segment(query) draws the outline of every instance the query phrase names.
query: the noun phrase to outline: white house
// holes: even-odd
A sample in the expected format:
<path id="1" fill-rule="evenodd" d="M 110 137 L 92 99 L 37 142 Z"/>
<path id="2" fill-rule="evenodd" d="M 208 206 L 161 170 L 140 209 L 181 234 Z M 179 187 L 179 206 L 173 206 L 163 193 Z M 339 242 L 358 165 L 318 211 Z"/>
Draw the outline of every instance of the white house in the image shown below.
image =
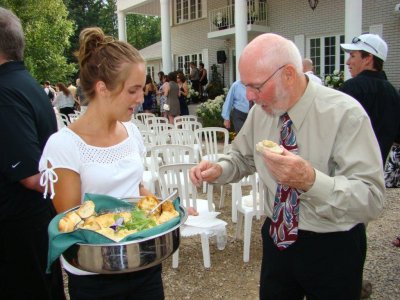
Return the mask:
<path id="1" fill-rule="evenodd" d="M 389 79 L 398 89 L 400 85 L 400 0 L 255 0 L 117 0 L 117 9 L 119 28 L 119 39 L 126 40 L 125 18 L 126 14 L 138 14 L 160 16 L 162 38 L 161 45 L 156 44 L 142 50 L 150 73 L 155 74 L 161 70 L 167 72 L 178 69 L 188 69 L 188 62 L 193 61 L 198 64 L 201 60 L 210 74 L 210 65 L 218 64 L 220 73 L 224 75 L 225 83 L 229 84 L 239 77 L 236 61 L 246 44 L 260 33 L 271 32 L 282 35 L 294 41 L 304 57 L 311 57 L 316 67 L 316 74 L 323 76 L 339 69 L 347 71 L 345 64 L 347 54 L 343 53 L 340 48 L 340 43 L 351 42 L 352 38 L 363 33 L 376 33 L 383 37 L 389 46 L 388 59 L 383 66 Z M 156 47 L 152 56 L 151 47 Z"/>

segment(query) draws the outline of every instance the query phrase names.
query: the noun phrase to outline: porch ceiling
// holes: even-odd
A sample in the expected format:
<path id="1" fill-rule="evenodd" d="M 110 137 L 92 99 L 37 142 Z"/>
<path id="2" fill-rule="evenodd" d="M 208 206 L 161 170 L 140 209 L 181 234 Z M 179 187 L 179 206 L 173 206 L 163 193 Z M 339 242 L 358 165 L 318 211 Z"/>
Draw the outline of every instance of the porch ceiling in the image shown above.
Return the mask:
<path id="1" fill-rule="evenodd" d="M 160 3 L 159 1 L 151 0 L 118 0 L 117 3 L 117 10 L 125 12 L 127 14 L 137 14 L 151 16 L 161 16 L 160 7 Z"/>

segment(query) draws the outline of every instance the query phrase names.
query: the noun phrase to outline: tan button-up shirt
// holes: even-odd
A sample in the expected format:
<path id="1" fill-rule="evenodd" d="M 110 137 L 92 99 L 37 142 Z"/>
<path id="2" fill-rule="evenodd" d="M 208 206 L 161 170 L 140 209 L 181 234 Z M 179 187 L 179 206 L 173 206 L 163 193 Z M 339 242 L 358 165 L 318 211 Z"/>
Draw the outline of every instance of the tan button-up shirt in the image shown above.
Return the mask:
<path id="1" fill-rule="evenodd" d="M 309 80 L 306 91 L 298 102 L 287 112 L 293 122 L 292 128 L 296 136 L 300 156 L 311 163 L 316 172 L 315 182 L 310 190 L 301 194 L 299 229 L 320 232 L 329 232 L 350 230 L 357 223 L 366 223 L 378 217 L 383 208 L 385 190 L 382 164 L 379 147 L 368 116 L 360 104 L 351 97 L 335 90 L 317 84 Z M 224 170 L 217 183 L 238 182 L 242 177 L 257 171 L 267 190 L 265 208 L 267 217 L 271 217 L 277 183 L 270 174 L 263 161 L 261 154 L 256 151 L 255 144 L 261 140 L 268 139 L 279 143 L 281 125 L 278 116 L 273 117 L 266 114 L 257 104 L 250 112 L 244 125 L 234 141 L 230 152 L 218 161 Z"/>

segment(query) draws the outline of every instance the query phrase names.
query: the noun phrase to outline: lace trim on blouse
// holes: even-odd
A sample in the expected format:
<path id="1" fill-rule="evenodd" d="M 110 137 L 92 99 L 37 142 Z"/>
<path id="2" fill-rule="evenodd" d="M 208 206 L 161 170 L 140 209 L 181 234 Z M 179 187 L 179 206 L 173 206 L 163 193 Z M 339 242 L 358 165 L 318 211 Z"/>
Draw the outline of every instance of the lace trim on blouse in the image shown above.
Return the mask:
<path id="1" fill-rule="evenodd" d="M 83 139 L 71 130 L 67 128 L 63 128 L 65 134 L 71 135 L 75 143 L 78 148 L 81 164 L 88 164 L 92 163 L 104 165 L 114 163 L 128 156 L 135 147 L 134 131 L 126 126 L 125 127 L 128 133 L 128 138 L 115 145 L 108 147 L 98 147 L 86 144 Z M 60 165 L 55 166 L 51 160 L 47 157 L 47 161 L 51 163 L 52 167 L 47 167 L 42 173 L 40 180 L 40 184 L 45 187 L 44 196 L 45 199 L 50 188 L 51 193 L 50 197 L 52 200 L 55 194 L 54 189 L 54 183 L 58 182 L 58 177 L 54 170 L 56 168 L 60 168 Z"/>

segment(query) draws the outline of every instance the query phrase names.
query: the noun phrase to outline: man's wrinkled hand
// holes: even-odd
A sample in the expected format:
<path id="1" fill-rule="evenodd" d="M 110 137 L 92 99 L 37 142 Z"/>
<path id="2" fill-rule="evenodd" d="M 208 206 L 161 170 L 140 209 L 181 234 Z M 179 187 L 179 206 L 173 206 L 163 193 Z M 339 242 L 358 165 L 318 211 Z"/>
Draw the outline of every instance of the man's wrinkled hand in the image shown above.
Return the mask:
<path id="1" fill-rule="evenodd" d="M 190 170 L 190 178 L 192 182 L 195 186 L 200 187 L 204 181 L 208 182 L 212 182 L 216 180 L 222 173 L 222 167 L 216 163 L 212 163 L 208 161 L 201 161 L 201 162 Z"/>
<path id="2" fill-rule="evenodd" d="M 284 185 L 301 190 L 306 192 L 311 188 L 315 181 L 315 171 L 313 167 L 310 163 L 299 156 L 292 153 L 286 149 L 282 148 L 284 153 L 278 154 L 272 152 L 268 150 L 264 150 L 263 157 L 265 163 L 272 176 L 274 176 L 277 182 Z"/>

